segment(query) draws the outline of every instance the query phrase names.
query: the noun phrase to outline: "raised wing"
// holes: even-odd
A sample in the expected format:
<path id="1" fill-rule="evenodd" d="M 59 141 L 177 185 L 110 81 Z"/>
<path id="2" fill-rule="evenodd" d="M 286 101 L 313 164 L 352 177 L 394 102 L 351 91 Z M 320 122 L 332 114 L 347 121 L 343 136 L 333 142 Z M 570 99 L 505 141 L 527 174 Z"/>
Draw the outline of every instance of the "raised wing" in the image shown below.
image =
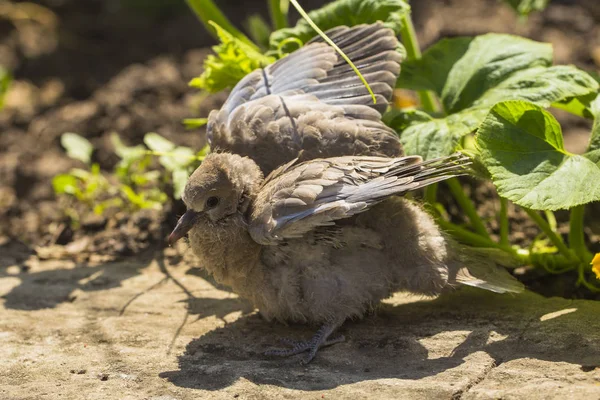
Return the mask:
<path id="1" fill-rule="evenodd" d="M 337 27 L 326 33 L 350 58 L 360 70 L 376 95 L 377 103 L 374 104 L 366 88 L 347 63 L 340 58 L 333 48 L 316 38 L 300 49 L 271 65 L 251 73 L 238 83 L 221 109 L 210 114 L 207 134 L 212 150 L 219 149 L 247 156 L 253 159 L 265 173 L 294 158 L 302 151 L 304 159 L 322 158 L 351 154 L 364 155 L 401 156 L 401 148 L 397 135 L 381 122 L 381 113 L 386 109 L 400 70 L 401 55 L 397 50 L 398 43 L 392 30 L 378 23 L 351 27 Z"/>
<path id="2" fill-rule="evenodd" d="M 255 200 L 249 223 L 249 232 L 255 241 L 264 245 L 275 244 L 283 239 L 299 237 L 319 226 L 333 225 L 336 220 L 350 217 L 365 210 L 392 195 L 400 195 L 442 180 L 465 173 L 465 168 L 470 162 L 468 158 L 459 154 L 423 162 L 419 156 L 392 158 L 361 156 L 352 156 L 313 160 L 296 165 L 284 165 L 268 177 Z"/>

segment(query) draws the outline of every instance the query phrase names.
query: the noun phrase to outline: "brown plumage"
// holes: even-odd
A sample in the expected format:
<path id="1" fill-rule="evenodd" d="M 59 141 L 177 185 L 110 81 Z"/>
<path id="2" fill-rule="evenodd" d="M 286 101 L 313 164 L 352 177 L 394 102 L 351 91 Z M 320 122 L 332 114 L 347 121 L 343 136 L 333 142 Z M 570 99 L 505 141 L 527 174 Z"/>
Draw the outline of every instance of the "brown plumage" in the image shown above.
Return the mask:
<path id="1" fill-rule="evenodd" d="M 402 156 L 401 145 L 395 132 L 381 122 L 381 114 L 386 110 L 400 71 L 401 54 L 397 51 L 398 42 L 392 30 L 384 27 L 381 23 L 351 27 L 338 27 L 326 32 L 356 65 L 372 88 L 377 100 L 375 105 L 361 80 L 333 48 L 316 38 L 298 50 L 271 65 L 251 73 L 238 83 L 221 109 L 210 112 L 207 130 L 207 136 L 212 150 L 225 151 L 251 157 L 266 175 L 279 166 L 301 155 L 303 160 L 347 155 Z"/>
<path id="2" fill-rule="evenodd" d="M 314 160 L 301 163 L 294 161 L 280 167 L 265 178 L 256 163 L 248 158 L 224 153 L 209 155 L 189 179 L 183 197 L 188 209 L 169 238 L 174 241 L 189 233 L 190 243 L 203 268 L 212 273 L 218 282 L 228 285 L 241 296 L 250 299 L 267 319 L 308 323 L 322 327 L 310 341 L 297 343 L 288 350 L 271 350 L 269 354 L 288 355 L 309 351 L 306 363 L 313 358 L 319 348 L 344 339 L 330 339 L 331 333 L 347 319 L 359 317 L 394 292 L 403 290 L 436 295 L 446 287 L 461 283 L 499 292 L 521 291 L 522 286 L 508 274 L 488 261 L 469 264 L 470 255 L 444 235 L 429 216 L 413 203 L 395 196 L 462 173 L 469 160 L 459 155 L 424 162 L 418 156 L 393 158 L 353 156 Z"/>

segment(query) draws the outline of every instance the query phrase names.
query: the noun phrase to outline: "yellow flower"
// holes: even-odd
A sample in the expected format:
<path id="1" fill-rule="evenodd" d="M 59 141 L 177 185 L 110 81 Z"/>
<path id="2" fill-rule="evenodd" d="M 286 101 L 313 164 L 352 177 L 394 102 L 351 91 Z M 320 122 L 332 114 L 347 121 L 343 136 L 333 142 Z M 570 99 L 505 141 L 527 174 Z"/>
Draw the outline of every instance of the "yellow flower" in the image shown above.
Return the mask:
<path id="1" fill-rule="evenodd" d="M 600 253 L 597 253 L 594 257 L 591 263 L 592 267 L 592 271 L 595 273 L 596 277 L 596 278 L 600 280 Z"/>

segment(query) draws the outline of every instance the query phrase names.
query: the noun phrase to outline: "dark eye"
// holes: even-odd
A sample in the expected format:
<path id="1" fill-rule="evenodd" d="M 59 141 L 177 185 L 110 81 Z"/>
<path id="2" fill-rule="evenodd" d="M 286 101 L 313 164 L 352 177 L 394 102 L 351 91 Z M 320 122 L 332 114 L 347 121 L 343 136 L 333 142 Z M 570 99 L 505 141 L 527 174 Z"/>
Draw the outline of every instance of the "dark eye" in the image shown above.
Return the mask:
<path id="1" fill-rule="evenodd" d="M 219 198 L 217 197 L 211 196 L 213 197 L 209 197 L 206 201 L 206 207 L 208 208 L 212 208 L 216 207 L 219 203 Z"/>

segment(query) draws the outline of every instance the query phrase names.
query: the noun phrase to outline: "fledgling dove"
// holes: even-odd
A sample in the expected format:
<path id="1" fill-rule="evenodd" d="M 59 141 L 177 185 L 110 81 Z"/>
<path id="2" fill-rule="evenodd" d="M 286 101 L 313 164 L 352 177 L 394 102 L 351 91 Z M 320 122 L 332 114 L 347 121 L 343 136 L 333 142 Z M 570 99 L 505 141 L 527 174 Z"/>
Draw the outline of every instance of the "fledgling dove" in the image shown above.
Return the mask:
<path id="1" fill-rule="evenodd" d="M 207 137 L 212 151 L 224 151 L 250 157 L 257 163 L 265 175 L 281 165 L 301 155 L 302 160 L 349 155 L 398 156 L 403 154 L 399 138 L 393 130 L 381 122 L 381 115 L 386 109 L 400 71 L 401 55 L 398 51 L 398 42 L 393 31 L 380 23 L 361 25 L 350 28 L 341 25 L 326 32 L 355 64 L 370 85 L 376 97 L 376 105 L 358 76 L 336 51 L 317 36 L 297 51 L 264 68 L 253 71 L 237 84 L 220 110 L 210 112 L 207 128 Z"/>
<path id="2" fill-rule="evenodd" d="M 313 160 L 300 163 L 295 160 L 278 168 L 265 179 L 257 164 L 248 158 L 228 153 L 211 153 L 190 177 L 183 195 L 187 209 L 169 238 L 171 244 L 189 233 L 191 248 L 200 259 L 202 265 L 218 282 L 229 286 L 241 296 L 251 300 L 266 319 L 307 323 L 321 327 L 308 342 L 298 342 L 289 349 L 271 350 L 269 354 L 286 356 L 308 351 L 306 362 L 311 361 L 319 348 L 344 339 L 329 337 L 346 319 L 360 317 L 394 292 L 407 291 L 431 295 L 457 283 L 475 286 L 498 292 L 519 292 L 521 284 L 490 261 L 468 264 L 469 255 L 441 232 L 430 216 L 413 203 L 396 196 L 463 173 L 469 160 L 459 154 L 424 162 L 417 156 L 393 158 L 352 156 Z"/>

